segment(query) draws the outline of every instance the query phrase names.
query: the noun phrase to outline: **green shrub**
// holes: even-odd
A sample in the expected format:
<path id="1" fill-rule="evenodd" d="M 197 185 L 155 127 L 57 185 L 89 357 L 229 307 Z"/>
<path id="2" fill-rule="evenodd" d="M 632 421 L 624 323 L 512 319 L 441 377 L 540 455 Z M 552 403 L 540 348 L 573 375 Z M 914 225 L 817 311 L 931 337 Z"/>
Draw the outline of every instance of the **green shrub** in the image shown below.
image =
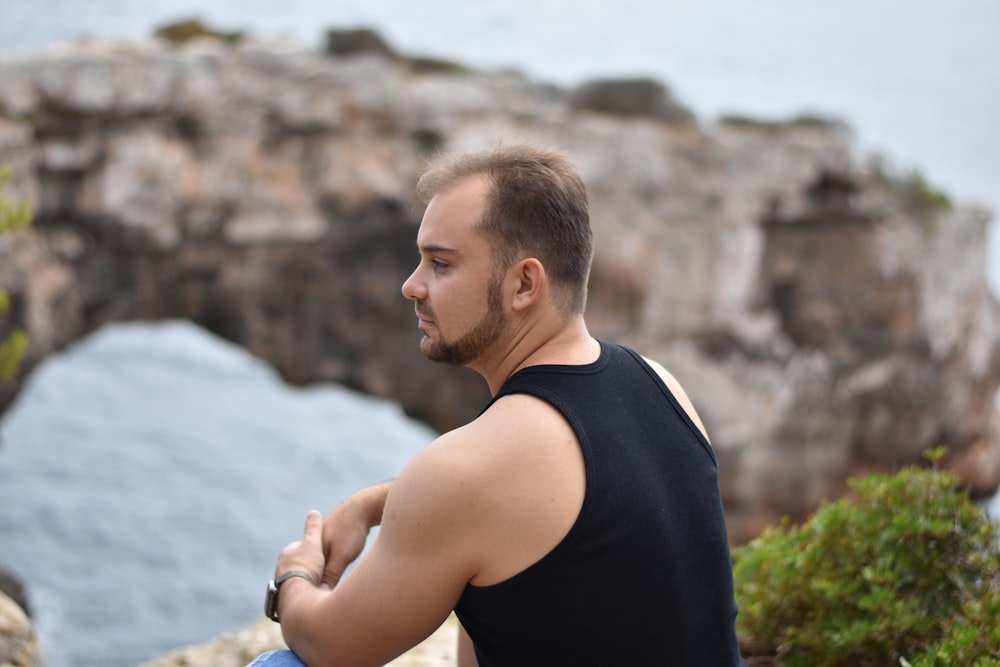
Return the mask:
<path id="1" fill-rule="evenodd" d="M 995 585 L 986 594 L 983 600 L 969 599 L 965 604 L 961 615 L 955 618 L 944 620 L 944 637 L 941 642 L 928 648 L 925 652 L 910 660 L 900 659 L 902 667 L 1000 667 L 1000 593 Z"/>
<path id="2" fill-rule="evenodd" d="M 1000 547 L 996 524 L 958 488 L 954 474 L 912 466 L 894 475 L 878 474 L 851 481 L 855 497 L 823 504 L 804 525 L 772 527 L 751 543 L 734 550 L 734 576 L 739 607 L 739 634 L 751 644 L 771 648 L 778 666 L 795 667 L 911 665 L 917 667 L 969 666 L 1000 667 Z"/>
<path id="3" fill-rule="evenodd" d="M 32 209 L 29 202 L 12 200 L 0 195 L 0 233 L 11 231 L 28 226 L 32 218 Z M 13 175 L 12 169 L 7 165 L 0 165 L 0 191 L 4 188 Z"/>
<path id="4" fill-rule="evenodd" d="M 326 31 L 323 53 L 328 56 L 340 58 L 366 54 L 381 56 L 402 66 L 404 70 L 412 74 L 460 74 L 468 72 L 467 68 L 457 63 L 437 58 L 421 56 L 405 56 L 398 53 L 373 28 L 331 28 Z"/>
<path id="5" fill-rule="evenodd" d="M 901 170 L 894 167 L 884 158 L 876 156 L 870 159 L 869 168 L 876 183 L 887 190 L 904 210 L 927 226 L 929 230 L 933 230 L 937 215 L 952 209 L 953 205 L 947 194 L 933 186 L 918 169 Z"/>
<path id="6" fill-rule="evenodd" d="M 157 28 L 154 32 L 154 36 L 176 45 L 184 44 L 196 39 L 205 38 L 217 39 L 231 45 L 238 45 L 244 38 L 244 33 L 237 31 L 226 32 L 210 28 L 198 20 L 192 19 L 171 23 Z"/>
<path id="7" fill-rule="evenodd" d="M 7 337 L 0 339 L 0 380 L 8 379 L 16 374 L 21 360 L 27 350 L 29 341 L 27 333 L 22 329 L 16 328 Z M 29 202 L 12 200 L 0 195 L 0 234 L 29 226 L 32 218 L 32 209 Z M 0 287 L 0 316 L 6 315 L 12 306 L 8 293 Z M 12 176 L 12 169 L 6 165 L 0 165 L 0 190 L 4 187 Z"/>
<path id="8" fill-rule="evenodd" d="M 11 332 L 7 337 L 0 341 L 0 380 L 6 380 L 17 374 L 22 359 L 27 351 L 29 343 L 29 336 L 25 330 L 18 328 Z"/>

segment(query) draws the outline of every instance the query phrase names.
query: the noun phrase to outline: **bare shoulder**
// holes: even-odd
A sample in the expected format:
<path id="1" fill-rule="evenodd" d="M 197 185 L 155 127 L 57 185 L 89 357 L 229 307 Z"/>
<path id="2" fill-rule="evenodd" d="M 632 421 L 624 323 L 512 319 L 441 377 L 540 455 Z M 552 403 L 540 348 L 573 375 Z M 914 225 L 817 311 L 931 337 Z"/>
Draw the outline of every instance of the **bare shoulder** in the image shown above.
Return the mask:
<path id="1" fill-rule="evenodd" d="M 658 362 L 643 355 L 643 360 L 657 373 L 672 392 L 677 393 L 684 393 L 683 388 L 678 380 L 663 366 Z"/>
<path id="2" fill-rule="evenodd" d="M 539 447 L 531 443 L 571 440 L 575 441 L 574 433 L 559 411 L 542 399 L 523 394 L 513 394 L 500 399 L 475 420 L 436 439 L 413 462 L 415 471 L 436 476 L 444 469 L 480 480 L 493 476 L 502 476 L 508 466 L 521 467 L 521 463 L 511 460 L 513 454 L 532 457 L 545 456 L 553 447 Z"/>
<path id="3" fill-rule="evenodd" d="M 424 536 L 434 533 L 447 538 L 451 555 L 464 554 L 456 565 L 470 573 L 469 580 L 478 585 L 487 585 L 510 577 L 545 555 L 570 529 L 582 505 L 585 488 L 584 464 L 575 433 L 559 412 L 546 402 L 524 394 L 502 397 L 472 423 L 440 436 L 420 453 L 397 478 L 385 509 L 410 525 L 420 522 Z"/>
<path id="4" fill-rule="evenodd" d="M 511 395 L 499 400 L 473 422 L 439 436 L 414 457 L 395 480 L 387 502 L 386 511 L 406 514 L 409 520 L 420 519 L 422 524 L 429 518 L 447 516 L 448 525 L 454 527 L 469 519 L 478 526 L 484 519 L 483 513 L 499 490 L 512 489 L 540 468 L 565 463 L 566 453 L 576 447 L 575 434 L 558 411 L 542 400 L 524 395 Z"/>
<path id="5" fill-rule="evenodd" d="M 663 366 L 659 363 L 646 357 L 642 357 L 660 377 L 685 411 L 707 439 L 708 439 L 707 431 L 698 414 L 692 402 L 680 382 Z"/>

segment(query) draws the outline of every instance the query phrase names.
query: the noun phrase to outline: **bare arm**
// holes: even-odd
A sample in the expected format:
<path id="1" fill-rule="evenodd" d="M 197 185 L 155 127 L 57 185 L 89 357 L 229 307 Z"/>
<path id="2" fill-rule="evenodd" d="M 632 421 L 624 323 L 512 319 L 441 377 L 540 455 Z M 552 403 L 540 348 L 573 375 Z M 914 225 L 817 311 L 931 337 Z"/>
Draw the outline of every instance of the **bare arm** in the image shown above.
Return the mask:
<path id="1" fill-rule="evenodd" d="M 364 488 L 351 495 L 329 513 L 323 523 L 322 540 L 325 563 L 322 576 L 322 583 L 332 588 L 339 582 L 345 570 L 361 553 L 364 548 L 368 534 L 372 528 L 381 524 L 385 502 L 392 485 L 392 480 Z"/>
<path id="2" fill-rule="evenodd" d="M 328 537 L 334 545 L 347 533 L 364 534 L 368 524 L 380 520 L 378 537 L 349 574 L 333 588 L 316 585 L 298 576 L 283 583 L 278 602 L 284 640 L 309 667 L 374 667 L 383 665 L 429 636 L 453 610 L 468 584 L 489 585 L 512 577 L 551 551 L 570 530 L 582 506 L 585 488 L 583 456 L 569 423 L 549 404 L 535 397 L 516 395 L 503 398 L 471 424 L 441 436 L 421 451 L 389 486 L 353 497 L 326 520 L 339 526 Z M 280 555 L 277 573 L 301 568 L 318 583 L 326 567 L 323 519 L 316 513 L 307 522 L 304 540 L 290 544 Z M 381 515 L 360 510 L 381 508 Z"/>
<path id="3" fill-rule="evenodd" d="M 451 612 L 470 578 L 475 574 L 476 533 L 474 520 L 456 510 L 469 504 L 467 475 L 446 456 L 437 455 L 432 446 L 410 464 L 390 487 L 382 506 L 381 529 L 377 539 L 349 576 L 332 589 L 309 584 L 305 579 L 293 578 L 283 583 L 278 602 L 284 640 L 308 666 L 316 667 L 380 666 L 420 642 L 438 627 Z M 279 556 L 277 571 L 300 569 L 310 572 L 316 582 L 325 568 L 322 520 L 317 512 L 309 515 L 303 540 L 289 545 Z M 344 516 L 353 515 L 355 527 L 368 522 L 358 520 L 365 513 L 344 511 Z M 375 492 L 362 506 L 376 507 Z"/>

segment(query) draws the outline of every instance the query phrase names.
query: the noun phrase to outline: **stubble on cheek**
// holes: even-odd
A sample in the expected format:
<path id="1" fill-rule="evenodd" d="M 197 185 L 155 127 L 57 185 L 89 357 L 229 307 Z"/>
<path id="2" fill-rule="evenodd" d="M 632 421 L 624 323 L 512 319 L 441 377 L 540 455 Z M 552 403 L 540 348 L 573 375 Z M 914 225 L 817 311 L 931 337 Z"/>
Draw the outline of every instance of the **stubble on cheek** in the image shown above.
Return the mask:
<path id="1" fill-rule="evenodd" d="M 420 344 L 420 349 L 429 360 L 456 365 L 466 365 L 482 356 L 502 335 L 506 327 L 507 323 L 503 312 L 499 281 L 493 281 L 489 286 L 487 292 L 487 313 L 467 332 L 454 341 L 450 342 L 446 340 L 440 328 L 435 324 L 439 338 L 435 340 L 425 333 Z"/>

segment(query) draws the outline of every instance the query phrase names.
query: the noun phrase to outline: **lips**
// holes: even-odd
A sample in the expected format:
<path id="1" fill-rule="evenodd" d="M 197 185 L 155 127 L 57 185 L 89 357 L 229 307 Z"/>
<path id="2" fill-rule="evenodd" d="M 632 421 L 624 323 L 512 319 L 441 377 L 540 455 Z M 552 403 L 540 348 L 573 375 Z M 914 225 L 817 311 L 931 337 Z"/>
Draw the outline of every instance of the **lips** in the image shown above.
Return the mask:
<path id="1" fill-rule="evenodd" d="M 415 314 L 419 321 L 419 324 L 432 324 L 433 322 L 431 318 L 433 317 L 432 313 L 424 313 L 417 309 L 415 309 Z"/>

